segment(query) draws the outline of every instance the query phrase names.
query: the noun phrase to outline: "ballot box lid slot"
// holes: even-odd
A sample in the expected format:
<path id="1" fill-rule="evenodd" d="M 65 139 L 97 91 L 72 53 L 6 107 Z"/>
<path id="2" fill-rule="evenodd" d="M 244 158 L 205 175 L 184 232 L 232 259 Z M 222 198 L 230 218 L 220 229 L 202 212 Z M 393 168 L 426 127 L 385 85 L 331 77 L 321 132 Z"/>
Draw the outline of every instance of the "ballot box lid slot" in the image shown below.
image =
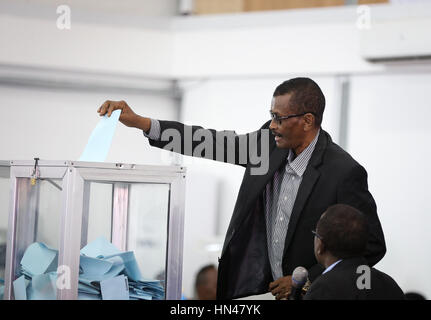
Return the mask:
<path id="1" fill-rule="evenodd" d="M 66 160 L 38 160 L 38 167 L 70 167 L 83 168 L 106 169 L 128 170 L 147 171 L 184 173 L 186 172 L 186 168 L 182 166 L 168 165 L 161 166 L 155 165 L 141 165 L 137 164 L 115 163 L 89 162 L 76 161 Z M 0 160 L 0 165 L 9 166 L 34 166 L 34 160 L 18 160 L 4 161 Z"/>

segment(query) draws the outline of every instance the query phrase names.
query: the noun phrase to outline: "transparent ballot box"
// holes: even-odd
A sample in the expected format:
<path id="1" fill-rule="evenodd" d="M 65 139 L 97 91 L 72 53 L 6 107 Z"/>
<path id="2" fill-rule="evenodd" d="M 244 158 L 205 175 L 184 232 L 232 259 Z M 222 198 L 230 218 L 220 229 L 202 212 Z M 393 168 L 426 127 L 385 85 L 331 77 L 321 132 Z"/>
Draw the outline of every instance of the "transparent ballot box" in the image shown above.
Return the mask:
<path id="1" fill-rule="evenodd" d="M 9 211 L 4 283 L 4 299 L 129 299 L 134 300 L 181 299 L 185 172 L 185 168 L 176 166 L 153 166 L 66 161 L 33 161 L 10 161 L 10 178 L 8 182 Z"/>

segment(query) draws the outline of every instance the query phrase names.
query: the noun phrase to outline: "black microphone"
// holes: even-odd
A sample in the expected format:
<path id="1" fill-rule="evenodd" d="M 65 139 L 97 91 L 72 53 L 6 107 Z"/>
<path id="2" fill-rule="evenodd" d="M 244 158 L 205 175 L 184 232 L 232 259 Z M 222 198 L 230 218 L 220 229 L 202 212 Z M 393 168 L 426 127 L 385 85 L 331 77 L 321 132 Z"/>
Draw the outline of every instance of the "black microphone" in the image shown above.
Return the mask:
<path id="1" fill-rule="evenodd" d="M 307 280 L 308 276 L 308 270 L 303 267 L 300 266 L 295 268 L 292 274 L 292 286 L 291 293 L 289 296 L 288 300 L 302 300 L 301 291 Z"/>

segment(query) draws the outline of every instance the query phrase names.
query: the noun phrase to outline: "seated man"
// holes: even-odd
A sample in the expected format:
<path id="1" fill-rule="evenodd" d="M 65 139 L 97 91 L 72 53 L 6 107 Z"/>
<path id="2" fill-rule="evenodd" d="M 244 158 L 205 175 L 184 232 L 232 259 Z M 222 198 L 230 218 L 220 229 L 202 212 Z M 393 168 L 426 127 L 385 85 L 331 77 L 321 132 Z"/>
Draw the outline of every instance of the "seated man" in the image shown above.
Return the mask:
<path id="1" fill-rule="evenodd" d="M 337 204 L 328 208 L 318 221 L 314 240 L 314 251 L 317 261 L 327 269 L 314 281 L 304 297 L 304 300 L 344 299 L 349 300 L 405 299 L 403 292 L 394 280 L 386 274 L 368 266 L 363 256 L 367 243 L 369 228 L 365 217 L 359 210 L 347 205 Z"/>

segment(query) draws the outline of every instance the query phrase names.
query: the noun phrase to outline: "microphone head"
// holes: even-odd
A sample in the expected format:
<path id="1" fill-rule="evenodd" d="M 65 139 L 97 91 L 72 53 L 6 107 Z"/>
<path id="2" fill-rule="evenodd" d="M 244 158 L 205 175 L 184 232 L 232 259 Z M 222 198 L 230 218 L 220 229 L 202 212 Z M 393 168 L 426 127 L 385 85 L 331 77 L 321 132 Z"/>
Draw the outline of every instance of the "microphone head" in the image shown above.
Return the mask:
<path id="1" fill-rule="evenodd" d="M 299 266 L 295 268 L 292 274 L 292 285 L 295 287 L 302 287 L 305 283 L 307 281 L 308 273 L 307 269 L 306 269 L 303 267 Z"/>

